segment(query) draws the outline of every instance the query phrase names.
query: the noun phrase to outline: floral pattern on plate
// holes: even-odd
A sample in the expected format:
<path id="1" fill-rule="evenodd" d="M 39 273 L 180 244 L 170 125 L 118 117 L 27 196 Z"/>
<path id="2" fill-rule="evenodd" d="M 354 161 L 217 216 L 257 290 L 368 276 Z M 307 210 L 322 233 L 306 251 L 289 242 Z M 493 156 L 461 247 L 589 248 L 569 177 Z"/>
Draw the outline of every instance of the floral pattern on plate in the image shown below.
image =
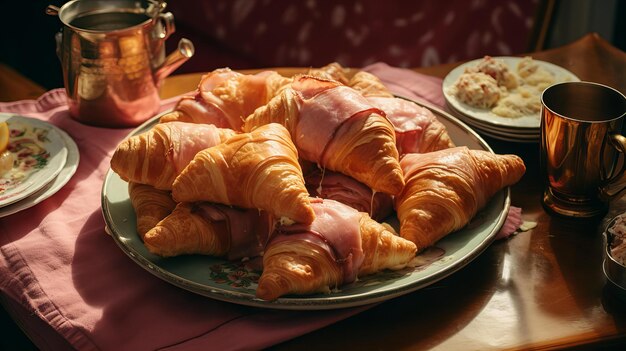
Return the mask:
<path id="1" fill-rule="evenodd" d="M 50 182 L 38 191 L 19 201 L 5 206 L 0 207 L 0 218 L 11 215 L 18 212 L 32 207 L 52 196 L 70 181 L 77 169 L 80 161 L 80 156 L 77 144 L 74 141 L 66 132 L 61 129 L 54 127 L 53 129 L 60 135 L 67 149 L 67 155 L 66 162 L 59 174 Z"/>
<path id="2" fill-rule="evenodd" d="M 49 142 L 48 136 L 49 130 L 44 128 L 33 127 L 19 123 L 12 123 L 10 126 L 10 141 L 8 147 L 8 151 L 14 154 L 14 164 L 13 169 L 9 171 L 0 178 L 0 196 L 6 191 L 16 187 L 29 177 L 29 175 L 45 167 L 48 163 L 51 154 L 46 150 L 44 143 Z"/>
<path id="3" fill-rule="evenodd" d="M 14 164 L 13 169 L 0 176 L 0 207 L 16 202 L 36 192 L 55 178 L 64 167 L 67 157 L 67 147 L 59 134 L 55 131 L 55 127 L 45 122 L 31 118 L 8 114 L 0 114 L 0 121 L 6 121 L 10 130 L 8 151 L 14 155 Z"/>

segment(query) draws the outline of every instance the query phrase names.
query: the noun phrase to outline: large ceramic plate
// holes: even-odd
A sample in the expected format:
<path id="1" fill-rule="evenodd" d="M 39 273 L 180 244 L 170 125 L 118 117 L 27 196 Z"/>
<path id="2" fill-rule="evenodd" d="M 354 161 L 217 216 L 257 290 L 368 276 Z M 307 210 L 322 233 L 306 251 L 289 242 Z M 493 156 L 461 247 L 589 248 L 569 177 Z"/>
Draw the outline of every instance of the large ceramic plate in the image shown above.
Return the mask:
<path id="1" fill-rule="evenodd" d="M 64 131 L 57 128 L 56 130 L 62 138 L 68 150 L 66 162 L 57 176 L 50 182 L 38 191 L 20 201 L 11 204 L 0 208 L 0 218 L 16 213 L 34 206 L 52 196 L 64 186 L 65 186 L 75 173 L 78 166 L 80 157 L 78 147 L 72 138 Z"/>
<path id="2" fill-rule="evenodd" d="M 478 121 L 493 125 L 516 129 L 522 129 L 527 128 L 538 129 L 540 126 L 540 113 L 515 117 L 503 117 L 491 112 L 491 109 L 484 109 L 471 106 L 460 101 L 451 93 L 451 89 L 465 70 L 467 68 L 476 66 L 482 59 L 478 59 L 464 63 L 452 70 L 443 80 L 443 93 L 446 100 L 454 109 L 463 114 Z M 537 64 L 553 74 L 556 82 L 573 81 L 581 80 L 571 72 L 559 66 L 544 61 L 534 60 Z M 523 58 L 503 56 L 493 58 L 500 60 L 513 72 L 517 72 L 517 65 Z"/>
<path id="3" fill-rule="evenodd" d="M 190 291 L 212 298 L 244 305 L 270 308 L 302 310 L 331 309 L 369 304 L 393 298 L 427 286 L 453 273 L 466 265 L 481 253 L 492 241 L 505 220 L 510 205 L 509 188 L 505 189 L 496 194 L 486 206 L 465 229 L 450 235 L 437 243 L 435 248 L 417 257 L 424 263 L 416 267 L 393 272 L 384 272 L 361 278 L 357 281 L 329 294 L 284 297 L 272 302 L 261 300 L 255 297 L 256 282 L 259 274 L 244 264 L 229 262 L 221 259 L 196 255 L 168 258 L 161 258 L 148 252 L 135 231 L 135 216 L 128 194 L 126 182 L 109 169 L 104 181 L 102 192 L 102 210 L 109 232 L 123 251 L 138 264 L 149 272 L 170 283 Z M 451 137 L 457 145 L 465 145 L 472 149 L 492 150 L 480 137 L 462 122 L 440 110 L 432 109 L 446 126 Z M 140 127 L 131 134 L 140 133 L 152 127 L 156 120 L 152 120 Z"/>
<path id="4" fill-rule="evenodd" d="M 0 122 L 6 121 L 11 131 L 9 149 L 15 155 L 17 166 L 0 177 L 0 208 L 26 198 L 37 192 L 53 180 L 61 171 L 66 163 L 68 150 L 63 138 L 58 132 L 55 126 L 40 120 L 11 114 L 0 113 Z"/>

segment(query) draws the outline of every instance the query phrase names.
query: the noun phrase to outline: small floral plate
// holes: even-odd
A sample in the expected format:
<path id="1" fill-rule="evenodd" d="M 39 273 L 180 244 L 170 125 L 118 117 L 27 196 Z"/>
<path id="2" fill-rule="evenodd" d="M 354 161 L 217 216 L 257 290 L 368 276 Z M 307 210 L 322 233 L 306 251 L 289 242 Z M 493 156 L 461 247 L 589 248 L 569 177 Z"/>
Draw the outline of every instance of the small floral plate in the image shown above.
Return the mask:
<path id="1" fill-rule="evenodd" d="M 79 149 L 74 141 L 66 132 L 61 129 L 55 129 L 61 136 L 68 150 L 67 160 L 60 173 L 50 182 L 38 191 L 27 197 L 19 201 L 6 206 L 0 207 L 0 218 L 11 215 L 34 206 L 54 195 L 69 182 L 77 170 L 80 159 Z"/>
<path id="2" fill-rule="evenodd" d="M 10 131 L 8 151 L 12 153 L 14 157 L 13 169 L 0 176 L 0 208 L 9 205 L 21 200 L 37 192 L 53 180 L 61 171 L 66 163 L 68 151 L 66 144 L 54 125 L 32 118 L 3 113 L 0 116 L 0 122 L 7 122 Z"/>

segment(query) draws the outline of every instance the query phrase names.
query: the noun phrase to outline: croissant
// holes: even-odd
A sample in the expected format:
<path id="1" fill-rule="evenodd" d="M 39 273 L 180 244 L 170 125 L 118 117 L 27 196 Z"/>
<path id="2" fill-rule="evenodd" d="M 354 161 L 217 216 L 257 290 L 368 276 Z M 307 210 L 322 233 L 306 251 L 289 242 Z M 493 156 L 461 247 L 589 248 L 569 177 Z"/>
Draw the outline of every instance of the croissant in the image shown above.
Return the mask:
<path id="1" fill-rule="evenodd" d="M 200 203 L 178 203 L 172 213 L 159 222 L 156 226 L 147 232 L 144 238 L 144 243 L 147 249 L 152 253 L 160 256 L 167 257 L 189 254 L 200 254 L 221 257 L 225 257 L 230 260 L 240 259 L 246 257 L 254 257 L 260 255 L 273 228 L 274 224 L 267 212 L 250 209 L 244 209 L 217 204 L 202 202 Z"/>
<path id="2" fill-rule="evenodd" d="M 445 126 L 436 117 L 430 110 L 411 101 L 400 98 L 391 97 L 371 96 L 368 101 L 385 112 L 387 117 L 393 125 L 396 135 L 396 146 L 400 155 L 408 153 L 424 153 L 453 147 L 455 146 L 450 137 Z"/>
<path id="3" fill-rule="evenodd" d="M 320 68 L 309 70 L 308 75 L 329 80 L 334 80 L 342 84 L 350 87 L 358 91 L 364 96 L 368 97 L 371 96 L 392 97 L 394 96 L 387 88 L 377 76 L 365 71 L 356 71 L 342 67 L 338 62 L 334 62 Z"/>
<path id="4" fill-rule="evenodd" d="M 206 201 L 238 206 L 246 208 L 255 208 L 262 209 L 283 220 L 305 223 L 311 223 L 314 217 L 298 160 L 298 155 L 288 132 L 283 126 L 273 123 L 258 128 L 252 132 L 235 135 L 222 144 L 200 151 L 175 180 L 172 187 L 173 198 L 178 202 Z"/>
<path id="5" fill-rule="evenodd" d="M 136 228 L 139 235 L 143 239 L 146 232 L 153 228 L 160 221 L 172 212 L 176 205 L 172 199 L 169 191 L 159 190 L 149 185 L 141 184 L 133 182 L 129 182 L 128 186 L 129 196 L 136 215 Z"/>
<path id="6" fill-rule="evenodd" d="M 158 189 L 169 190 L 175 178 L 193 158 L 197 152 L 220 143 L 236 133 L 232 130 L 216 128 L 212 125 L 201 125 L 179 122 L 157 124 L 147 132 L 126 139 L 119 144 L 114 153 L 111 160 L 111 167 L 123 180 L 151 185 Z"/>
<path id="7" fill-rule="evenodd" d="M 328 292 L 332 289 L 353 281 L 359 276 L 363 276 L 387 269 L 395 270 L 404 268 L 415 257 L 416 249 L 414 244 L 396 235 L 392 228 L 381 224 L 371 219 L 366 213 L 360 212 L 336 201 L 318 199 L 312 203 L 316 214 L 316 220 L 310 225 L 279 226 L 267 245 L 263 258 L 263 271 L 259 279 L 256 296 L 265 300 L 274 300 L 286 294 L 307 294 L 319 292 Z"/>
<path id="8" fill-rule="evenodd" d="M 213 71 L 203 76 L 200 82 L 195 96 L 181 99 L 175 108 L 174 112 L 161 117 L 161 122 L 180 121 L 199 123 L 210 123 L 223 128 L 230 128 L 237 131 L 241 130 L 244 118 L 253 113 L 255 109 L 266 104 L 272 97 L 276 95 L 291 82 L 291 78 L 286 78 L 273 71 L 264 71 L 257 74 L 244 74 L 233 71 L 228 68 L 221 68 Z"/>
<path id="9" fill-rule="evenodd" d="M 336 62 L 334 62 L 320 68 L 310 69 L 307 75 L 308 75 L 328 80 L 334 80 L 344 85 L 348 85 L 350 78 L 350 73 L 343 66 Z"/>
<path id="10" fill-rule="evenodd" d="M 382 82 L 379 78 L 372 74 L 368 72 L 364 71 L 359 71 L 351 78 L 347 85 L 360 92 L 363 96 L 368 97 L 386 97 L 390 98 L 395 97 Z"/>
<path id="11" fill-rule="evenodd" d="M 401 161 L 406 179 L 406 187 L 395 199 L 395 205 L 400 225 L 400 235 L 416 244 L 419 251 L 430 246 L 448 234 L 464 227 L 496 192 L 519 181 L 525 172 L 525 166 L 521 158 L 515 155 L 499 155 L 480 150 L 471 150 L 466 147 L 457 147 L 424 154 L 406 154 Z"/>
<path id="12" fill-rule="evenodd" d="M 402 173 L 399 165 L 393 126 L 384 116 L 384 112 L 372 106 L 356 91 L 337 82 L 308 76 L 294 77 L 294 82 L 266 105 L 259 108 L 245 120 L 244 130 L 249 131 L 268 123 L 280 123 L 288 129 L 298 150 L 299 156 L 306 160 L 314 162 L 322 167 L 349 175 L 377 191 L 394 195 L 400 192 L 404 184 Z"/>

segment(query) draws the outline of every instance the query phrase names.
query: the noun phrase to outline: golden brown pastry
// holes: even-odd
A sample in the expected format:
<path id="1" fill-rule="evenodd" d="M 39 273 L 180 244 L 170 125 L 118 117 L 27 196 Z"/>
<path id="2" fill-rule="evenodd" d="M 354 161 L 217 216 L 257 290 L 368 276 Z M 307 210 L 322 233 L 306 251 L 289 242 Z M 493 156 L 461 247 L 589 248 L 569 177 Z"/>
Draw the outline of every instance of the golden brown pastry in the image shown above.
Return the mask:
<path id="1" fill-rule="evenodd" d="M 257 74 L 244 74 L 233 71 L 228 68 L 219 68 L 203 76 L 199 84 L 197 93 L 193 96 L 182 98 L 172 112 L 162 117 L 160 122 L 180 121 L 198 123 L 210 123 L 222 128 L 230 128 L 237 131 L 241 130 L 243 120 L 257 108 L 266 104 L 272 97 L 276 95 L 291 82 L 291 78 L 286 78 L 273 71 L 264 71 Z"/>
<path id="2" fill-rule="evenodd" d="M 364 71 L 359 71 L 351 78 L 347 85 L 360 92 L 363 96 L 367 97 L 371 97 L 375 96 L 380 97 L 395 97 L 387 88 L 378 77 L 368 72 Z"/>
<path id="3" fill-rule="evenodd" d="M 316 77 L 329 80 L 334 80 L 344 85 L 348 85 L 350 80 L 351 74 L 348 69 L 345 68 L 337 62 L 333 62 L 329 64 L 320 68 L 309 69 L 311 70 L 306 74 Z"/>
<path id="4" fill-rule="evenodd" d="M 192 159 L 198 151 L 219 144 L 236 133 L 232 130 L 216 128 L 212 125 L 201 125 L 179 122 L 158 124 L 147 132 L 123 140 L 118 146 L 111 159 L 111 167 L 123 180 L 151 185 L 158 189 L 169 190 L 175 178 Z"/>
<path id="5" fill-rule="evenodd" d="M 244 209 L 222 205 L 202 202 L 200 203 L 179 203 L 172 213 L 159 222 L 156 226 L 146 233 L 144 240 L 145 246 L 151 253 L 166 257 L 190 254 L 199 254 L 224 257 L 230 260 L 255 257 L 261 254 L 269 235 L 273 229 L 274 224 L 267 212 L 250 209 Z"/>
<path id="6" fill-rule="evenodd" d="M 175 180 L 172 189 L 173 198 L 179 202 L 207 201 L 248 208 L 254 208 L 266 210 L 279 219 L 304 223 L 312 223 L 314 215 L 298 161 L 298 154 L 287 130 L 281 125 L 273 123 L 258 128 L 251 132 L 235 135 L 222 144 L 200 151 Z"/>
<path id="7" fill-rule="evenodd" d="M 316 220 L 310 225 L 280 226 L 273 235 L 265 250 L 263 257 L 263 272 L 259 279 L 256 296 L 265 300 L 274 300 L 286 294 L 309 294 L 319 292 L 328 292 L 345 284 L 352 282 L 358 277 L 389 269 L 395 270 L 404 268 L 415 257 L 416 249 L 414 244 L 396 235 L 392 228 L 381 224 L 373 220 L 366 214 L 336 201 L 318 199 L 312 203 L 316 214 Z"/>
<path id="8" fill-rule="evenodd" d="M 129 196 L 136 215 L 136 228 L 139 235 L 143 239 L 146 232 L 153 228 L 156 224 L 172 212 L 176 204 L 172 199 L 169 191 L 157 189 L 149 185 L 141 184 L 133 182 L 129 182 L 128 186 Z"/>
<path id="9" fill-rule="evenodd" d="M 358 91 L 364 96 L 369 97 L 369 96 L 392 97 L 394 96 L 381 81 L 378 77 L 368 72 L 345 68 L 336 62 L 334 62 L 320 68 L 310 69 L 307 74 L 316 77 L 329 80 L 334 80 L 342 84 L 350 87 Z"/>
<path id="10" fill-rule="evenodd" d="M 464 227 L 496 192 L 519 181 L 525 172 L 525 166 L 521 158 L 515 155 L 499 155 L 481 150 L 471 150 L 466 147 L 457 147 L 424 154 L 406 154 L 401 161 L 406 179 L 406 187 L 395 199 L 395 205 L 400 223 L 400 235 L 416 244 L 419 251 L 430 246 L 448 234 Z"/>
<path id="11" fill-rule="evenodd" d="M 404 184 L 402 173 L 398 160 L 398 154 L 395 143 L 395 133 L 392 125 L 381 110 L 374 107 L 356 91 L 337 82 L 308 76 L 294 77 L 294 82 L 266 105 L 258 109 L 246 119 L 244 129 L 248 131 L 268 123 L 280 123 L 288 129 L 302 159 L 314 162 L 322 167 L 351 176 L 377 191 L 394 195 L 400 192 Z"/>

